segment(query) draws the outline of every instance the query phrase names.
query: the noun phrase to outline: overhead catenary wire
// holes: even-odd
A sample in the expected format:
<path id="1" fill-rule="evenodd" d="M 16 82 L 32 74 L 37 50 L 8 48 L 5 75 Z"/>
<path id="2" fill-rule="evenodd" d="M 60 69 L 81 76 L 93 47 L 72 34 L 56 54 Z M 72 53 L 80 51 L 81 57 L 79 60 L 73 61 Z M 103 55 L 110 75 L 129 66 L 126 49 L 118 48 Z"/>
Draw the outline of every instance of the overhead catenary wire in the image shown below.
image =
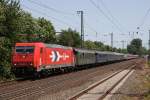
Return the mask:
<path id="1" fill-rule="evenodd" d="M 85 16 L 85 21 L 86 19 L 85 23 L 86 27 L 90 29 L 92 31 L 96 33 L 100 33 L 88 23 L 89 18 L 90 19 L 88 16 Z M 102 21 L 96 20 L 100 22 L 97 23 L 101 23 L 104 24 Z M 87 20 L 87 19 L 88 19 L 88 20 Z"/>
<path id="2" fill-rule="evenodd" d="M 32 8 L 27 7 L 27 6 L 22 4 L 22 6 L 29 10 L 31 10 L 39 14 L 39 13 L 54 20 L 64 25 L 64 24 L 70 27 L 71 25 L 73 29 L 74 28 L 76 28 L 74 26 L 67 23 L 59 19 L 49 15 L 47 15 L 47 13 L 42 12 Z"/>
<path id="3" fill-rule="evenodd" d="M 146 12 L 139 25 L 138 26 L 138 27 L 142 27 L 144 24 L 150 12 L 150 7 Z"/>
<path id="4" fill-rule="evenodd" d="M 121 23 L 115 18 L 117 17 L 114 17 L 114 16 L 108 8 L 107 5 L 102 1 L 104 0 L 98 0 L 98 3 L 99 3 L 103 6 L 106 10 L 110 16 L 113 20 L 114 21 L 121 27 L 121 31 L 123 29 L 125 29 Z M 100 5 L 98 4 L 98 6 L 100 9 Z"/>
<path id="5" fill-rule="evenodd" d="M 85 19 L 85 27 L 87 27 L 92 31 L 96 33 L 98 33 L 86 20 L 87 17 L 83 18 Z"/>
<path id="6" fill-rule="evenodd" d="M 31 0 L 27 0 L 30 2 L 35 4 L 39 6 L 50 10 L 60 14 L 64 14 L 67 15 L 65 14 L 75 16 L 73 13 L 70 13 L 62 11 L 56 9 L 46 5 L 42 3 L 39 3 Z M 97 33 L 92 27 L 91 28 L 89 24 L 85 26 L 87 27 L 91 30 Z"/>
<path id="7" fill-rule="evenodd" d="M 92 31 L 96 33 L 98 33 L 96 30 L 87 23 L 85 24 L 86 26 L 84 27 L 87 27 Z"/>
<path id="8" fill-rule="evenodd" d="M 75 14 L 73 13 L 62 11 L 52 7 L 48 6 L 47 5 L 40 2 L 40 3 L 33 0 L 27 0 L 31 3 L 33 3 L 42 7 L 50 10 L 59 14 L 71 15 L 75 16 Z"/>
<path id="9" fill-rule="evenodd" d="M 112 23 L 112 26 L 113 24 L 116 28 L 117 29 L 122 33 L 124 32 L 119 28 L 117 24 L 113 23 L 115 22 L 102 10 L 98 5 L 97 6 L 93 0 L 89 0 L 94 7 L 97 8 L 98 11 L 104 15 L 107 19 L 108 20 Z"/>
<path id="10" fill-rule="evenodd" d="M 64 17 L 64 19 L 68 19 L 66 20 L 71 19 L 72 21 L 72 17 L 66 16 L 62 16 L 63 15 L 68 15 L 75 16 L 73 17 L 76 24 L 78 24 L 80 23 L 76 20 L 78 19 L 74 19 L 77 18 L 76 14 L 74 13 L 63 11 L 59 10 L 55 8 L 53 8 L 45 4 L 40 2 L 41 3 L 37 2 L 36 2 L 32 0 L 28 0 L 29 2 L 38 6 L 42 8 L 47 9 L 50 11 L 48 12 L 52 11 L 58 14 L 61 14 L 61 18 L 62 17 Z M 60 16 L 59 15 L 59 17 L 60 17 Z"/>
<path id="11" fill-rule="evenodd" d="M 30 2 L 42 7 L 53 11 L 57 13 L 63 14 L 74 15 L 73 13 L 70 13 L 62 11 L 59 10 L 46 5 L 42 3 L 39 3 L 31 0 L 27 0 Z M 88 24 L 89 25 L 85 25 L 89 28 L 91 28 L 89 29 L 96 33 L 99 33 L 94 29 Z"/>
<path id="12" fill-rule="evenodd" d="M 96 39 L 99 33 L 102 35 L 104 34 L 102 34 L 95 29 L 88 23 L 86 19 L 87 19 L 87 16 L 84 17 L 85 23 L 85 27 L 95 33 L 95 34 L 94 38 L 96 35 Z M 87 34 L 86 36 L 88 36 Z"/>
<path id="13" fill-rule="evenodd" d="M 41 7 L 52 11 L 60 14 L 67 15 L 73 15 L 74 17 L 74 14 L 72 13 L 70 13 L 58 10 L 58 9 L 50 7 L 51 6 L 48 6 L 45 4 L 34 1 L 30 0 L 28 0 L 29 2 L 37 5 Z M 48 17 L 49 17 L 59 22 L 67 25 L 70 26 L 69 24 L 57 18 L 47 15 L 47 14 L 34 9 L 34 11 L 38 13 L 41 13 L 47 16 Z M 86 22 L 86 27 L 88 27 L 88 29 L 89 29 L 95 33 L 98 34 L 96 33 L 100 33 L 98 32 L 87 23 Z M 31 9 L 31 8 L 28 7 L 28 9 Z M 27 8 L 27 7 L 26 6 L 26 8 Z M 71 24 L 71 26 L 72 26 L 72 25 Z M 77 28 L 76 27 L 76 29 L 77 29 Z M 32 9 L 32 10 L 33 10 L 33 9 Z"/>
<path id="14" fill-rule="evenodd" d="M 65 15 L 70 15 L 75 16 L 75 14 L 62 11 L 59 10 L 46 5 L 42 3 L 36 2 L 31 0 L 27 0 L 30 2 L 39 6 L 43 8 L 45 8 L 54 12 Z M 85 26 L 87 27 L 92 31 L 96 33 L 99 33 L 88 24 Z"/>

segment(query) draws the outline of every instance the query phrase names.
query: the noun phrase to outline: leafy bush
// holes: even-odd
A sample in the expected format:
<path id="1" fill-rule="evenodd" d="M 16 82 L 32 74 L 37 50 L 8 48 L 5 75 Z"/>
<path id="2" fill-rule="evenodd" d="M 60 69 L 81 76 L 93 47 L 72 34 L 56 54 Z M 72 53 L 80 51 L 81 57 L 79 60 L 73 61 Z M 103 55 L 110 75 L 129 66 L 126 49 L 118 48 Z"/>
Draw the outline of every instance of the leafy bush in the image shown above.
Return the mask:
<path id="1" fill-rule="evenodd" d="M 11 66 L 11 46 L 10 39 L 5 37 L 0 37 L 0 76 L 4 78 L 11 78 L 12 75 L 10 70 Z"/>

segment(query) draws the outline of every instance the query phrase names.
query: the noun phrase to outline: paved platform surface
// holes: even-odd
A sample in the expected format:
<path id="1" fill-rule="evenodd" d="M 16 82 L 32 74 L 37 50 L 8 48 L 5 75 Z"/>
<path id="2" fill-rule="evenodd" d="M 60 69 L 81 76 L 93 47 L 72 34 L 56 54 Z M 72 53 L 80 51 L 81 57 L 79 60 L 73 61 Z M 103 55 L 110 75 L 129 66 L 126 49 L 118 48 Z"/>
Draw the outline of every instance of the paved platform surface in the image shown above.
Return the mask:
<path id="1" fill-rule="evenodd" d="M 130 70 L 125 70 L 120 73 L 116 75 L 112 78 L 103 83 L 99 85 L 93 89 L 89 91 L 85 94 L 78 98 L 77 100 L 97 100 L 104 94 L 115 84 Z M 123 84 L 126 80 L 134 71 L 133 69 L 132 72 L 124 79 L 123 79 L 113 91 L 114 92 L 109 94 L 111 95 L 106 96 L 105 100 L 109 100 L 113 93 L 115 93 L 116 90 L 123 85 Z"/>

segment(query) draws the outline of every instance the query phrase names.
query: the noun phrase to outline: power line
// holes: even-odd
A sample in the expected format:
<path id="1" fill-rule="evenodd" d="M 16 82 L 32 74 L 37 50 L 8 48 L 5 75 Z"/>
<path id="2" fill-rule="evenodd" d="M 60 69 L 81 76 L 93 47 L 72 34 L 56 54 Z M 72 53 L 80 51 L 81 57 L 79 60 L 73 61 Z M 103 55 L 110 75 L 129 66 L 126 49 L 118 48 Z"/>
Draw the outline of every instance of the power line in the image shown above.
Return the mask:
<path id="1" fill-rule="evenodd" d="M 60 14 L 64 14 L 73 15 L 74 17 L 74 14 L 70 13 L 63 12 L 54 8 L 48 6 L 44 4 L 33 1 L 29 0 L 28 1 L 37 5 L 43 8 L 45 8 Z M 97 33 L 92 27 L 91 28 L 89 24 L 85 26 L 87 26 L 87 27 L 96 33 Z M 53 19 L 58 20 L 56 21 L 60 21 L 60 20 L 57 19 L 53 17 Z M 50 17 L 52 18 L 52 16 L 47 16 Z M 61 21 L 62 24 L 63 23 L 64 23 L 64 22 Z M 68 25 L 67 23 L 64 24 L 67 24 Z M 34 11 L 35 11 L 35 10 L 34 9 Z M 37 12 L 37 11 L 36 10 L 36 12 Z M 39 12 L 39 11 L 38 10 L 38 12 Z M 40 11 L 40 13 L 41 13 L 41 12 Z"/>
<path id="2" fill-rule="evenodd" d="M 42 7 L 50 10 L 57 13 L 62 14 L 63 14 L 71 15 L 76 16 L 72 13 L 61 11 L 59 10 L 46 5 L 40 2 L 41 3 L 36 2 L 33 0 L 27 0 L 30 2 Z"/>
<path id="3" fill-rule="evenodd" d="M 87 16 L 84 16 L 84 22 L 85 24 L 86 22 L 85 27 L 96 33 L 97 31 L 89 25 L 89 22 L 88 24 L 86 20 Z"/>
<path id="4" fill-rule="evenodd" d="M 62 14 L 73 15 L 74 17 L 74 14 L 72 13 L 70 13 L 58 10 L 54 8 L 48 6 L 44 4 L 33 1 L 29 0 L 28 1 L 37 5 L 44 8 L 48 9 L 57 13 Z M 85 25 L 90 29 L 96 33 L 98 32 L 94 30 L 96 29 L 93 29 L 89 24 Z"/>
<path id="5" fill-rule="evenodd" d="M 87 23 L 85 24 L 86 26 L 87 27 L 92 31 L 96 33 L 99 33 Z"/>
<path id="6" fill-rule="evenodd" d="M 113 22 L 113 21 L 109 16 L 108 17 L 106 13 L 105 15 L 105 12 L 98 6 L 97 6 L 93 0 L 89 0 L 91 3 L 92 4 L 97 8 L 99 12 L 103 14 L 115 27 L 121 32 L 123 31 Z"/>
<path id="7" fill-rule="evenodd" d="M 150 11 L 150 7 L 146 12 L 144 16 L 141 21 L 141 22 L 138 27 L 142 27 L 144 24 L 148 15 Z"/>
<path id="8" fill-rule="evenodd" d="M 63 11 L 61 11 L 57 9 L 53 8 L 42 3 L 36 2 L 32 0 L 27 0 L 30 2 L 37 5 L 38 6 L 39 6 L 46 9 L 50 10 L 59 14 L 68 15 L 70 15 L 75 16 L 75 14 Z M 75 19 L 75 23 L 77 24 L 78 23 Z M 69 19 L 71 17 L 67 16 Z M 65 16 L 63 16 L 65 18 L 67 17 Z M 61 17 L 62 17 L 62 16 L 61 16 Z"/>
<path id="9" fill-rule="evenodd" d="M 115 18 L 111 12 L 103 1 L 104 0 L 99 0 L 99 4 L 100 2 L 102 6 L 103 4 L 103 6 L 106 10 L 110 16 L 115 22 L 116 20 L 116 24 L 117 22 L 120 27 L 123 27 L 117 19 Z M 100 8 L 100 5 L 97 6 Z M 123 29 L 124 29 L 125 28 L 123 28 Z"/>
<path id="10" fill-rule="evenodd" d="M 85 23 L 85 27 L 89 29 L 95 33 L 95 34 L 94 38 L 96 35 L 96 42 L 97 40 L 99 31 L 98 33 L 86 20 L 87 16 L 85 18 L 84 16 Z M 102 35 L 102 34 L 101 33 L 101 35 Z"/>
<path id="11" fill-rule="evenodd" d="M 123 50 L 125 46 L 125 42 L 128 42 L 124 40 L 123 40 L 119 42 L 123 43 L 122 44 L 122 48 Z"/>
<path id="12" fill-rule="evenodd" d="M 73 26 L 59 19 L 48 15 L 46 13 L 38 11 L 39 10 L 33 9 L 33 8 L 32 9 L 28 7 L 25 5 L 22 4 L 23 6 L 28 9 L 34 11 L 39 14 L 39 13 L 46 16 L 49 17 L 57 21 L 58 22 L 63 24 L 65 24 L 69 26 Z M 73 27 L 74 27 L 74 26 Z"/>

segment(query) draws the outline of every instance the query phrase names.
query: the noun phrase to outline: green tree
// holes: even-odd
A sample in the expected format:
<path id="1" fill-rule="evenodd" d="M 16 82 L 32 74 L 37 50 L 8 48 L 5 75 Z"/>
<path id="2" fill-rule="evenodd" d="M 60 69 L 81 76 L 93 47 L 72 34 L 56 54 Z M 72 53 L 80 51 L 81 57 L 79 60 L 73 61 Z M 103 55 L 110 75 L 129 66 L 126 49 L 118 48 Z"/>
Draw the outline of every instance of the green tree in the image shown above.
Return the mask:
<path id="1" fill-rule="evenodd" d="M 96 49 L 99 50 L 103 51 L 104 49 L 104 44 L 103 43 L 99 41 L 95 41 L 94 44 L 96 45 Z"/>
<path id="2" fill-rule="evenodd" d="M 146 55 L 147 53 L 148 55 L 148 50 L 144 47 L 140 48 L 143 50 L 141 50 L 142 54 Z"/>
<path id="3" fill-rule="evenodd" d="M 123 53 L 127 54 L 128 53 L 127 49 L 121 49 L 121 53 Z"/>
<path id="4" fill-rule="evenodd" d="M 32 15 L 26 12 L 22 11 L 21 14 L 20 20 L 18 24 L 19 26 L 19 30 L 15 33 L 18 34 L 17 36 L 16 36 L 18 40 L 16 41 L 30 41 L 28 42 L 32 41 L 36 41 L 38 36 L 33 36 L 36 35 L 39 33 L 40 26 L 38 26 L 37 21 L 36 19 L 31 16 Z M 20 35 L 21 34 L 24 36 L 21 36 L 21 39 L 18 35 Z"/>
<path id="5" fill-rule="evenodd" d="M 9 38 L 13 40 L 15 36 L 17 31 L 18 31 L 19 27 L 19 20 L 21 16 L 21 11 L 19 3 L 19 1 L 9 0 L 1 0 L 0 3 L 0 14 L 1 12 L 0 19 L 0 24 L 1 22 L 0 27 L 0 36 L 4 36 Z"/>
<path id="6" fill-rule="evenodd" d="M 106 52 L 107 51 L 112 51 L 112 47 L 108 45 L 105 45 Z"/>
<path id="7" fill-rule="evenodd" d="M 97 48 L 94 42 L 93 42 L 89 40 L 88 40 L 84 42 L 84 48 L 89 49 L 96 49 Z"/>
<path id="8" fill-rule="evenodd" d="M 0 77 L 5 77 L 7 78 L 11 76 L 10 72 L 11 60 L 11 50 L 12 46 L 15 42 L 16 38 L 16 33 L 18 32 L 19 28 L 19 20 L 21 16 L 21 11 L 19 3 L 19 1 L 9 0 L 0 0 Z"/>
<path id="9" fill-rule="evenodd" d="M 133 39 L 130 44 L 130 45 L 127 46 L 127 48 L 128 52 L 132 54 L 136 54 L 141 55 L 142 51 L 141 53 L 142 47 L 142 40 L 140 39 Z"/>
<path id="10" fill-rule="evenodd" d="M 118 48 L 117 51 L 119 53 L 121 53 L 122 50 L 120 49 L 122 48 Z"/>
<path id="11" fill-rule="evenodd" d="M 58 44 L 65 45 L 66 46 L 79 47 L 80 47 L 81 42 L 79 33 L 77 31 L 73 30 L 70 28 L 67 29 L 69 30 L 62 30 L 62 33 L 58 35 Z"/>
<path id="12" fill-rule="evenodd" d="M 10 50 L 11 46 L 11 43 L 9 38 L 5 37 L 0 37 L 0 76 L 1 78 L 5 77 L 6 78 L 10 78 L 11 76 L 10 68 L 11 64 L 10 65 L 11 59 L 10 58 L 11 52 L 11 48 Z"/>
<path id="13" fill-rule="evenodd" d="M 31 16 L 32 15 L 24 11 L 20 8 L 20 5 L 19 0 L 0 0 L 0 77 L 6 77 L 11 76 L 10 72 L 11 64 L 11 54 L 12 48 L 16 42 L 25 41 L 42 41 L 48 43 L 52 43 L 56 41 L 54 27 L 53 27 L 51 22 L 43 18 L 36 19 Z M 35 36 L 37 37 L 32 37 Z"/>
<path id="14" fill-rule="evenodd" d="M 43 18 L 39 18 L 37 21 L 38 25 L 39 25 L 39 29 L 40 41 L 42 41 L 46 43 L 55 43 L 56 41 L 55 30 L 51 22 Z"/>

